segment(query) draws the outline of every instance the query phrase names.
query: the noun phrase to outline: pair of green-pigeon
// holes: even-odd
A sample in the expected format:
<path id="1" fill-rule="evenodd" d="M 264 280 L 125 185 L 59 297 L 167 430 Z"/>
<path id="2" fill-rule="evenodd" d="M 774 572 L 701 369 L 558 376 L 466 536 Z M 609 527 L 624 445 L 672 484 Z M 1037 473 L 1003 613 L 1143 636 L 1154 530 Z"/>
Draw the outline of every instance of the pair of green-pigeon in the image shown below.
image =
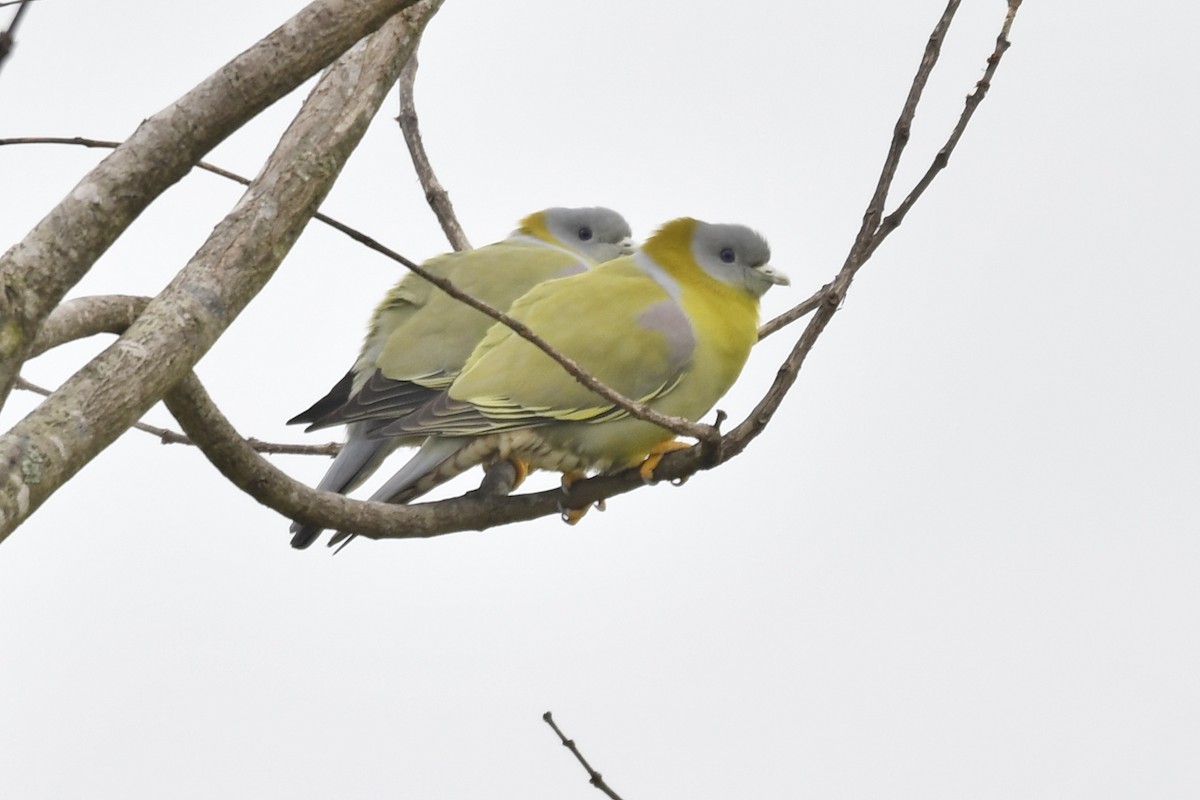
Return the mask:
<path id="1" fill-rule="evenodd" d="M 435 257 L 422 266 L 474 297 L 520 321 L 607 386 L 662 413 L 697 420 L 707 413 L 737 378 L 757 337 L 759 297 L 773 284 L 787 284 L 787 278 L 769 265 L 769 246 L 761 236 L 746 226 L 711 224 L 685 217 L 666 223 L 635 252 L 628 223 L 616 212 L 603 208 L 552 208 L 526 216 L 508 239 L 477 249 Z M 349 423 L 346 444 L 317 488 L 346 494 L 368 478 L 398 445 L 420 445 L 415 455 L 369 499 L 405 503 L 471 467 L 504 457 L 529 468 L 560 471 L 567 475 L 615 472 L 638 464 L 673 441 L 672 432 L 634 417 L 582 385 L 540 349 L 508 328 L 410 273 L 393 288 L 375 310 L 357 362 L 324 398 L 288 422 L 308 422 L 310 429 Z M 294 522 L 292 546 L 304 549 L 320 535 L 321 528 Z"/>

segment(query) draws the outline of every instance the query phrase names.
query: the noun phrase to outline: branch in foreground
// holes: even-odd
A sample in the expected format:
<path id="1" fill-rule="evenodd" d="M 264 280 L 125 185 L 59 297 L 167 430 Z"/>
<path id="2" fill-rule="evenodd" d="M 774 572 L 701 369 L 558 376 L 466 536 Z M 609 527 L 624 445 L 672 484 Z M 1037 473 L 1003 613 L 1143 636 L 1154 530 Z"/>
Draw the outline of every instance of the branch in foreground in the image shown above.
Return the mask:
<path id="1" fill-rule="evenodd" d="M 622 800 L 604 781 L 600 773 L 591 767 L 578 749 L 574 741 L 565 736 L 554 721 L 551 712 L 547 711 L 543 715 L 543 719 L 554 731 L 558 736 L 563 746 L 567 747 L 588 773 L 590 783 L 613 800 Z"/>
<path id="2" fill-rule="evenodd" d="M 589 374 L 573 360 L 551 345 L 527 326 L 501 311 L 461 290 L 450 281 L 426 270 L 421 266 L 372 238 L 332 218 L 319 214 L 313 214 L 316 218 L 360 243 L 400 264 L 457 300 L 470 306 L 507 327 L 539 348 L 580 383 L 635 417 L 658 425 L 677 434 L 691 437 L 713 446 L 720 433 L 714 427 L 698 424 L 681 417 L 661 414 L 643 403 L 624 396 Z M 51 143 L 82 144 L 86 146 L 106 146 L 110 143 L 95 140 L 67 139 L 0 139 L 0 145 L 27 143 Z M 243 183 L 243 178 L 213 165 L 198 165 L 203 169 Z"/>
<path id="3" fill-rule="evenodd" d="M 458 498 L 404 506 L 355 500 L 333 493 L 316 490 L 294 480 L 252 450 L 213 403 L 194 374 L 190 374 L 164 397 L 164 401 L 183 429 L 224 476 L 257 501 L 296 521 L 376 539 L 407 538 L 426 538 L 469 530 L 480 531 L 507 524 L 560 514 L 563 508 L 583 507 L 645 486 L 637 469 L 578 481 L 566 494 L 560 489 L 498 498 L 488 494 L 473 492 Z M 666 455 L 655 471 L 656 477 L 679 484 L 697 471 L 711 467 L 702 458 L 700 445 Z"/>
<path id="4" fill-rule="evenodd" d="M 418 68 L 418 58 L 415 53 L 402 71 L 399 82 L 400 110 L 396 119 L 401 129 L 417 175 L 423 189 L 427 202 L 438 220 L 452 248 L 457 251 L 470 250 L 471 246 L 458 220 L 448 193 L 437 178 L 429 161 L 420 132 L 414 97 L 415 76 Z"/>
<path id="5" fill-rule="evenodd" d="M 6 400 L 41 323 L 95 262 L 149 204 L 186 174 L 198 159 L 252 117 L 311 77 L 365 36 L 372 33 L 415 0 L 316 0 L 279 28 L 229 62 L 167 108 L 144 121 L 126 141 L 95 168 L 17 244 L 0 258 L 0 318 L 5 320 L 4 335 L 0 336 L 0 405 Z"/>

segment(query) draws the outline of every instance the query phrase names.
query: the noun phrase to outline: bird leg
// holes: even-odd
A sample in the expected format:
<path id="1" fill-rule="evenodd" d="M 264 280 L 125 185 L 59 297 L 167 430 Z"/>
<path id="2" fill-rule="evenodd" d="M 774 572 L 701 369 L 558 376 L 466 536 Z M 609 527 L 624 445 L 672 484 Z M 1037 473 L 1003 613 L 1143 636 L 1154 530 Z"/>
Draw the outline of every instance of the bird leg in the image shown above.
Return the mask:
<path id="1" fill-rule="evenodd" d="M 660 443 L 651 448 L 639 468 L 639 473 L 643 481 L 651 484 L 654 480 L 653 472 L 667 453 L 689 448 L 692 445 L 676 440 L 669 440 Z"/>
<path id="2" fill-rule="evenodd" d="M 515 490 L 524 480 L 528 475 L 530 471 L 528 463 L 512 457 L 503 457 L 494 459 L 484 465 L 485 475 L 479 487 L 476 492 L 485 496 L 494 497 L 506 496 Z"/>
<path id="3" fill-rule="evenodd" d="M 513 467 L 515 474 L 512 485 L 513 490 L 519 487 L 530 474 L 530 466 L 529 462 L 510 456 L 507 460 Z"/>

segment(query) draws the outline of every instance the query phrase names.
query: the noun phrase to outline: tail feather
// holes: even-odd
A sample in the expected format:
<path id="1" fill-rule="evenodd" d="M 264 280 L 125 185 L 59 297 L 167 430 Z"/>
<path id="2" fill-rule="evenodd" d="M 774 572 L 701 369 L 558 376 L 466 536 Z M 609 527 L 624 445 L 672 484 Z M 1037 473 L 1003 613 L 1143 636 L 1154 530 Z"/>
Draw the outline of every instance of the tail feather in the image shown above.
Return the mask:
<path id="1" fill-rule="evenodd" d="M 407 503 L 475 465 L 470 462 L 460 466 L 460 454 L 472 444 L 455 438 L 429 437 L 411 460 L 407 463 L 368 499 L 375 501 L 393 503 Z"/>
<path id="2" fill-rule="evenodd" d="M 395 439 L 369 439 L 370 432 L 380 425 L 376 423 L 364 422 L 348 426 L 348 438 L 342 450 L 334 460 L 316 488 L 320 490 L 346 494 L 358 486 L 377 470 L 384 460 L 396 448 Z M 293 536 L 290 544 L 297 549 L 303 549 L 311 545 L 323 531 L 322 527 L 295 522 L 289 528 Z"/>
<path id="3" fill-rule="evenodd" d="M 307 409 L 287 421 L 288 425 L 307 423 L 314 424 L 350 400 L 352 386 L 354 379 L 354 371 L 350 370 L 331 389 L 327 394 Z"/>

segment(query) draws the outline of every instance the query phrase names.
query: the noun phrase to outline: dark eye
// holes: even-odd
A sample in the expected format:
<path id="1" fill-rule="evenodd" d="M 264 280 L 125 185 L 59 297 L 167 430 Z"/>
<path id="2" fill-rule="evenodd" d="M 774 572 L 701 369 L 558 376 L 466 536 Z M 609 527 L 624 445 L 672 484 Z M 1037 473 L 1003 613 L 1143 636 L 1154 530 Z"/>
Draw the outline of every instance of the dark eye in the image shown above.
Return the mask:
<path id="1" fill-rule="evenodd" d="M 732 247 L 725 247 L 719 252 L 719 256 L 722 262 L 729 264 L 733 263 L 735 260 L 735 253 Z"/>
<path id="2" fill-rule="evenodd" d="M 579 229 L 577 233 L 579 240 L 584 241 L 590 241 L 593 237 L 593 232 L 591 228 L 587 226 L 584 226 Z"/>

